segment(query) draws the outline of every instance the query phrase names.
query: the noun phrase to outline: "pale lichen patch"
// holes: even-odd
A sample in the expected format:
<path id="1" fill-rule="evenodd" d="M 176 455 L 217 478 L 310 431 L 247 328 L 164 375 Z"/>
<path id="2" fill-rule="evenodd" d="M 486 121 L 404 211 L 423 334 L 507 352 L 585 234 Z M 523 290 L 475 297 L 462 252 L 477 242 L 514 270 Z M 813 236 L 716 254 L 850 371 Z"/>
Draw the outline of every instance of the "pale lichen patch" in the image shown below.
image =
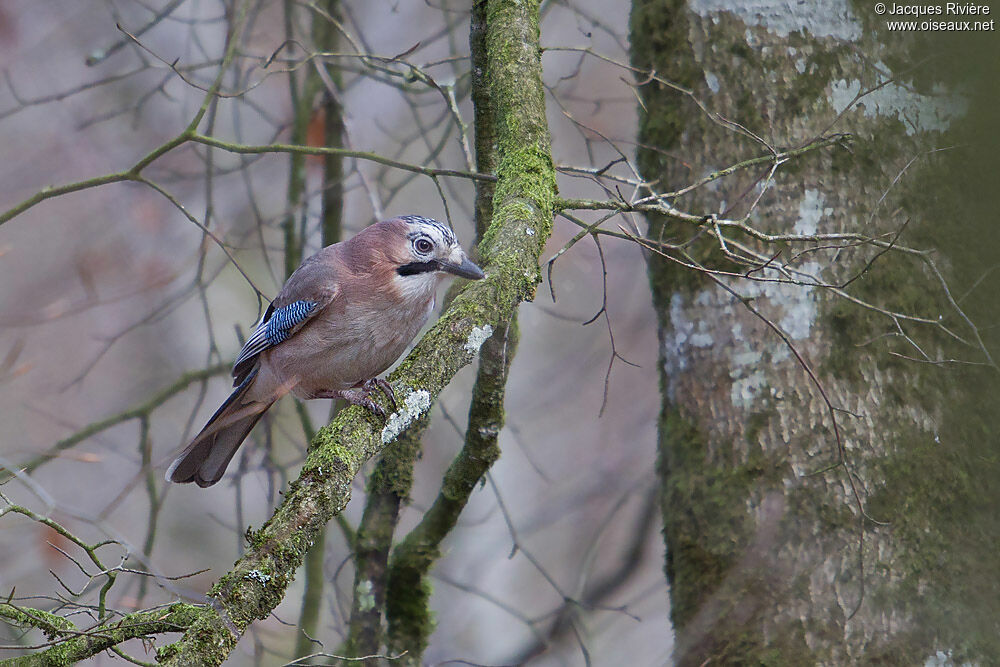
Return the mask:
<path id="1" fill-rule="evenodd" d="M 833 213 L 832 207 L 825 207 L 825 196 L 819 190 L 807 188 L 799 204 L 798 218 L 794 226 L 794 233 L 801 235 L 813 235 L 818 232 L 820 221 Z"/>
<path id="2" fill-rule="evenodd" d="M 400 409 L 389 416 L 385 425 L 381 432 L 381 440 L 383 444 L 387 444 L 395 440 L 403 430 L 430 408 L 431 402 L 431 395 L 425 390 L 413 390 L 406 396 Z"/>
<path id="3" fill-rule="evenodd" d="M 761 340 L 747 334 L 740 323 L 719 327 L 719 322 L 731 322 L 740 303 L 731 294 L 715 289 L 704 289 L 690 296 L 679 292 L 672 294 L 670 305 L 670 327 L 663 339 L 664 369 L 667 375 L 667 392 L 671 400 L 676 400 L 680 379 L 695 359 L 718 345 L 725 345 L 728 351 L 731 401 L 734 407 L 750 411 L 768 387 L 767 365 L 786 360 L 790 355 L 787 343 L 777 336 Z M 817 281 L 821 268 L 816 262 L 804 262 L 796 268 L 800 273 L 795 276 L 805 284 L 787 284 L 780 282 L 782 276 L 772 269 L 761 271 L 767 282 L 729 281 L 729 285 L 740 298 L 749 300 L 765 299 L 774 307 L 767 315 L 792 341 L 809 339 L 818 316 L 815 288 L 809 281 Z M 823 216 L 831 214 L 817 192 L 800 210 L 800 218 L 797 224 L 799 233 L 815 233 Z"/>
<path id="4" fill-rule="evenodd" d="M 857 79 L 832 81 L 831 86 L 830 101 L 835 111 L 839 114 L 852 105 L 868 118 L 885 117 L 895 117 L 903 124 L 907 135 L 932 131 L 942 132 L 948 129 L 954 120 L 965 115 L 969 104 L 965 98 L 948 92 L 943 85 L 936 85 L 930 95 L 922 95 L 911 90 L 904 82 L 899 85 L 890 82 L 857 99 L 863 85 Z M 877 63 L 881 67 L 885 66 L 881 63 Z"/>
<path id="5" fill-rule="evenodd" d="M 370 611 L 375 608 L 376 602 L 373 593 L 373 585 L 371 580 L 365 580 L 358 583 L 355 592 L 356 598 L 358 601 L 360 612 L 366 612 Z"/>
<path id="6" fill-rule="evenodd" d="M 706 83 L 713 94 L 719 92 L 720 88 L 720 84 L 718 76 L 712 72 L 706 70 L 704 73 Z"/>
<path id="7" fill-rule="evenodd" d="M 478 433 L 483 439 L 494 438 L 499 434 L 500 430 L 500 426 L 494 423 L 483 426 L 478 429 Z"/>
<path id="8" fill-rule="evenodd" d="M 256 581 L 262 584 L 265 584 L 269 582 L 271 578 L 271 576 L 256 569 L 255 569 L 248 572 L 244 577 L 246 579 Z"/>
<path id="9" fill-rule="evenodd" d="M 482 327 L 474 327 L 470 333 L 468 338 L 464 345 L 464 349 L 471 354 L 476 354 L 484 343 L 493 333 L 493 327 L 487 324 Z"/>
<path id="10" fill-rule="evenodd" d="M 794 32 L 801 32 L 818 37 L 828 36 L 853 42 L 862 36 L 863 30 L 848 0 L 826 0 L 820 3 L 805 3 L 786 0 L 693 0 L 688 4 L 691 10 L 703 17 L 710 17 L 714 22 L 718 22 L 720 13 L 727 12 L 736 16 L 747 25 L 760 26 L 773 33 L 784 37 Z M 753 47 L 753 37 L 748 29 L 747 42 Z"/>

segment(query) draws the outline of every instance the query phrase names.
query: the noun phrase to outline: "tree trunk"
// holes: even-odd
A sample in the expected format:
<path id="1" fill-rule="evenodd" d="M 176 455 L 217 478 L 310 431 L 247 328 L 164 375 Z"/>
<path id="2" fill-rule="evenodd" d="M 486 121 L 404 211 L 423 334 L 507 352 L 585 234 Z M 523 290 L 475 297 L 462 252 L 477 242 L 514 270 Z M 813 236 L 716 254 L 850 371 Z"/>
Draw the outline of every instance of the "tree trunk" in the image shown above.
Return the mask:
<path id="1" fill-rule="evenodd" d="M 956 58 L 939 58 L 932 68 L 912 65 L 946 46 L 930 33 L 882 32 L 886 22 L 861 3 L 758 3 L 634 0 L 631 20 L 632 56 L 642 102 L 639 161 L 642 176 L 661 192 L 676 190 L 713 171 L 769 151 L 751 133 L 782 150 L 832 131 L 853 133 L 852 145 L 810 153 L 778 167 L 748 222 L 765 233 L 856 233 L 899 235 L 898 244 L 936 250 L 930 257 L 950 287 L 946 289 L 922 256 L 868 247 L 795 253 L 820 244 L 763 246 L 776 262 L 752 277 L 775 279 L 782 263 L 839 284 L 859 275 L 843 292 L 885 311 L 927 319 L 924 323 L 867 308 L 829 289 L 721 277 L 738 298 L 702 273 L 650 253 L 649 273 L 660 324 L 662 409 L 659 433 L 662 504 L 677 664 L 920 664 L 937 653 L 960 661 L 998 655 L 995 605 L 997 575 L 994 464 L 997 421 L 984 397 L 996 393 L 997 373 L 988 352 L 996 342 L 965 319 L 993 323 L 998 315 L 984 284 L 998 282 L 990 273 L 958 307 L 958 297 L 975 284 L 996 255 L 988 229 L 996 161 L 986 165 L 968 147 L 937 154 L 930 150 L 969 141 L 987 101 L 954 93 Z M 767 164 L 720 179 L 671 201 L 681 210 L 736 219 L 750 211 L 771 166 Z M 703 236 L 686 251 L 708 268 L 745 272 L 724 257 L 717 242 Z M 691 235 L 691 224 L 650 215 L 648 237 L 675 242 Z M 712 117 L 686 95 L 646 74 L 652 72 L 690 89 L 717 117 Z M 941 182 L 941 174 L 961 174 L 961 186 Z M 854 104 L 856 94 L 895 78 Z M 953 359 L 987 364 L 982 368 L 952 363 Z M 972 36 L 958 50 L 976 49 Z M 947 335 L 940 322 L 969 344 Z"/>

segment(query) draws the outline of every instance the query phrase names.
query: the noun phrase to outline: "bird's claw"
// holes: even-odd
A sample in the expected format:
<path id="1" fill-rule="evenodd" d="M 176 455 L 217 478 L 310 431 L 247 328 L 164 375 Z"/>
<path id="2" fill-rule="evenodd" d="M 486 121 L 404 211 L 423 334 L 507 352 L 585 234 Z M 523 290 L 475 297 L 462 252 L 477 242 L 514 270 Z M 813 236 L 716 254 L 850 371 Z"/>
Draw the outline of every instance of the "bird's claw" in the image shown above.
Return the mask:
<path id="1" fill-rule="evenodd" d="M 345 400 L 348 404 L 363 407 L 383 419 L 386 417 L 385 412 L 370 396 L 367 388 L 362 387 L 358 389 L 341 390 L 336 392 L 331 392 L 336 395 L 322 397 L 339 398 Z"/>
<path id="2" fill-rule="evenodd" d="M 393 412 L 397 411 L 398 407 L 392 386 L 384 379 L 375 377 L 365 382 L 362 386 L 367 392 L 371 392 L 375 387 L 379 388 L 388 399 L 391 404 Z"/>
<path id="3" fill-rule="evenodd" d="M 364 407 L 375 414 L 382 419 L 386 419 L 386 414 L 383 408 L 368 396 L 366 396 L 355 404 Z"/>
<path id="4" fill-rule="evenodd" d="M 361 406 L 383 419 L 387 418 L 385 410 L 371 398 L 371 393 L 376 387 L 381 390 L 391 403 L 393 411 L 397 410 L 397 405 L 392 387 L 387 381 L 379 378 L 371 378 L 355 388 L 351 389 L 320 393 L 314 398 L 341 398 L 351 405 Z"/>

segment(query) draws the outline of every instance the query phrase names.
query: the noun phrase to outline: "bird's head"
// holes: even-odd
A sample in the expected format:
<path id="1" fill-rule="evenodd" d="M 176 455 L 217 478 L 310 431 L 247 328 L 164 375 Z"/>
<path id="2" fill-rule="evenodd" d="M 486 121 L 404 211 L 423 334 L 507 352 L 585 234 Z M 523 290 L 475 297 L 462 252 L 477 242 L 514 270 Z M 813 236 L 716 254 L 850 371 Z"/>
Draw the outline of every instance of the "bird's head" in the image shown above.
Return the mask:
<path id="1" fill-rule="evenodd" d="M 397 264 L 396 272 L 400 278 L 437 276 L 442 277 L 446 273 L 474 280 L 482 279 L 485 275 L 481 269 L 468 258 L 451 229 L 437 220 L 415 215 L 406 215 L 392 220 L 399 233 L 399 243 L 395 244 L 394 253 Z"/>

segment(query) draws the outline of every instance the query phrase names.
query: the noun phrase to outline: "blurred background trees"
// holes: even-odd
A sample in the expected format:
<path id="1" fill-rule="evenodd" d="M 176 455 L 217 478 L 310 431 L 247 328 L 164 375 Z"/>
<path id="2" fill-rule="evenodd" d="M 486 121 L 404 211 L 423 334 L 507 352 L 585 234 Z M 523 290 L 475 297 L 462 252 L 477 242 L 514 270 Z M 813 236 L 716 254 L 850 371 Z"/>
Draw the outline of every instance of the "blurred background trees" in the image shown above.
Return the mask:
<path id="1" fill-rule="evenodd" d="M 545 205 L 555 211 L 534 302 L 494 322 L 474 364 L 459 371 L 427 414 L 365 466 L 353 482 L 353 500 L 307 545 L 287 542 L 305 562 L 293 582 L 238 567 L 239 584 L 270 593 L 229 658 L 230 664 L 326 664 L 341 656 L 391 656 L 396 662 L 493 664 L 916 663 L 996 656 L 995 396 L 995 135 L 995 36 L 888 32 L 870 8 L 844 3 L 736 3 L 655 1 L 514 3 L 194 2 L 12 2 L 0 6 L 0 138 L 0 398 L 4 425 L 0 455 L 0 629 L 6 656 L 150 662 L 171 641 L 199 651 L 190 632 L 213 581 L 275 545 L 260 528 L 280 503 L 308 495 L 308 480 L 293 485 L 315 432 L 331 420 L 330 403 L 284 401 L 263 420 L 221 484 L 205 490 L 165 485 L 163 468 L 228 392 L 228 366 L 262 310 L 300 259 L 380 218 L 416 212 L 446 221 L 489 262 L 505 249 L 495 239 L 523 228 L 543 242 Z M 347 413 L 334 438 L 379 429 Z M 559 196 L 546 189 L 545 172 L 549 136 Z M 547 114 L 539 114 L 530 80 L 537 65 Z M 511 289 L 515 281 L 495 265 L 494 277 Z"/>

